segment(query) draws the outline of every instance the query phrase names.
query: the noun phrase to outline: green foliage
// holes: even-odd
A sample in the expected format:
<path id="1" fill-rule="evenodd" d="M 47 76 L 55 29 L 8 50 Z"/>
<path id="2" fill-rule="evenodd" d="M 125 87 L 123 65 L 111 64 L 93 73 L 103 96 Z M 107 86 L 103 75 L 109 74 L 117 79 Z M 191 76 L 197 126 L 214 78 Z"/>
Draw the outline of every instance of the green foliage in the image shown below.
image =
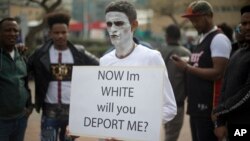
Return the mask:
<path id="1" fill-rule="evenodd" d="M 71 41 L 71 42 L 75 44 L 83 45 L 86 49 L 87 50 L 98 57 L 100 57 L 107 51 L 110 46 L 105 40 L 94 40 L 88 39 L 90 40 L 85 40 L 77 38 L 73 38 L 69 40 Z"/>
<path id="2" fill-rule="evenodd" d="M 97 57 L 99 58 L 103 56 L 105 52 L 109 49 L 109 46 L 104 46 L 106 47 L 102 46 L 104 47 L 89 47 L 85 49 L 87 50 L 93 54 Z"/>

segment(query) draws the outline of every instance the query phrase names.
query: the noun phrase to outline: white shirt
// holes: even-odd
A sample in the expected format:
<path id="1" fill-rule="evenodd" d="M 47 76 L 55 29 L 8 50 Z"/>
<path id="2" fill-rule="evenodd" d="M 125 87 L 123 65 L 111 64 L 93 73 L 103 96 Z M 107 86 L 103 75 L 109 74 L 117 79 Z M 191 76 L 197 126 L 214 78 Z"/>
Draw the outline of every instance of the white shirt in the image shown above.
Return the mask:
<path id="1" fill-rule="evenodd" d="M 14 60 L 15 54 L 15 50 L 14 49 L 10 52 L 9 53 L 10 55 L 13 60 Z"/>
<path id="2" fill-rule="evenodd" d="M 163 122 L 165 123 L 169 121 L 175 117 L 177 109 L 176 107 L 176 103 L 173 91 L 168 76 L 167 69 L 166 69 L 164 61 L 161 55 L 158 51 L 150 49 L 141 45 L 137 45 L 133 51 L 130 55 L 122 59 L 117 58 L 115 54 L 115 50 L 112 51 L 100 58 L 100 66 L 161 66 L 165 68 L 164 79 L 165 86 L 164 89 L 164 96 L 163 115 Z"/>
<path id="3" fill-rule="evenodd" d="M 211 51 L 211 57 L 223 57 L 229 59 L 232 47 L 231 46 L 231 41 L 222 33 L 218 33 L 220 34 L 216 34 L 212 40 L 210 47 Z M 215 25 L 210 31 L 206 33 L 201 35 L 199 42 L 200 43 L 204 40 L 207 35 L 214 31 L 218 29 Z"/>
<path id="4" fill-rule="evenodd" d="M 53 64 L 57 64 L 58 62 L 58 55 L 60 51 L 62 54 L 62 63 L 65 64 L 72 64 L 74 63 L 72 54 L 70 50 L 71 49 L 68 49 L 61 51 L 55 49 L 54 46 L 52 46 L 49 51 L 50 58 L 50 62 Z M 56 104 L 58 103 L 58 81 L 50 81 L 49 84 L 45 99 L 46 104 L 47 103 Z M 70 81 L 62 81 L 61 84 L 61 100 L 63 104 L 69 104 L 70 102 L 71 83 Z"/>

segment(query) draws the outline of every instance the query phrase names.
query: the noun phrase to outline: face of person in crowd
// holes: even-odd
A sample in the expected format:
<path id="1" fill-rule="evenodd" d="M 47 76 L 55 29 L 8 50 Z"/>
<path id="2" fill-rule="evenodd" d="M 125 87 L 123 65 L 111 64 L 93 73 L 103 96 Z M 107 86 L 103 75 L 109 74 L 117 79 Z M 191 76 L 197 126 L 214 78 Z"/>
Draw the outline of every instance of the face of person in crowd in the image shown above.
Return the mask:
<path id="1" fill-rule="evenodd" d="M 248 12 L 244 13 L 241 17 L 241 29 L 243 33 L 245 36 L 245 40 L 248 42 L 250 42 L 250 12 Z"/>
<path id="2" fill-rule="evenodd" d="M 106 15 L 106 20 L 107 28 L 110 38 L 112 44 L 117 47 L 124 46 L 126 46 L 127 43 L 129 47 L 129 42 L 130 44 L 133 37 L 133 30 L 129 21 L 128 17 L 124 13 L 120 12 L 108 12 Z"/>
<path id="3" fill-rule="evenodd" d="M 205 33 L 209 31 L 210 30 L 209 28 L 211 27 L 210 22 L 210 17 L 207 15 L 198 15 L 200 16 L 195 16 L 189 17 L 189 19 L 196 30 L 197 30 L 198 34 Z"/>
<path id="4" fill-rule="evenodd" d="M 9 21 L 7 20 L 3 22 L 0 28 L 0 39 L 2 43 L 6 48 L 7 46 L 7 49 L 11 49 L 12 50 L 15 46 L 19 33 L 19 27 L 16 21 Z"/>
<path id="5" fill-rule="evenodd" d="M 68 32 L 68 26 L 66 24 L 60 23 L 56 23 L 58 24 L 55 24 L 51 27 L 50 32 L 50 36 L 53 41 L 55 48 L 59 49 L 63 49 L 67 48 L 67 44 Z"/>

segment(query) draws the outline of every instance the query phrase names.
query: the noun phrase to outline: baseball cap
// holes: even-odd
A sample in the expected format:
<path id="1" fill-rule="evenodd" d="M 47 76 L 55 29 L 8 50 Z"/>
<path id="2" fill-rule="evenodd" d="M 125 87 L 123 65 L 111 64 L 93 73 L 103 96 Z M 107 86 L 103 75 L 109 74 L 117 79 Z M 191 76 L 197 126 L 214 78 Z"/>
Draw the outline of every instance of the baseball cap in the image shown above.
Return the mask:
<path id="1" fill-rule="evenodd" d="M 211 14 L 213 13 L 213 9 L 211 5 L 211 4 L 206 1 L 201 0 L 197 0 L 197 1 L 192 2 L 188 7 L 184 15 L 181 16 L 187 18 L 195 16 L 199 16 L 207 14 Z"/>

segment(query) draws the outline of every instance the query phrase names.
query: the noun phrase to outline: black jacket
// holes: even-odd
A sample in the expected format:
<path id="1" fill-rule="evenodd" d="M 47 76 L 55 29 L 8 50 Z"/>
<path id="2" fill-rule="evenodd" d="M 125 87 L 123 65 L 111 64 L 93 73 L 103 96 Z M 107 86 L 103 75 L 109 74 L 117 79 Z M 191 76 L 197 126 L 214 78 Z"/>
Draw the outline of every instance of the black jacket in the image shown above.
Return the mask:
<path id="1" fill-rule="evenodd" d="M 49 50 L 53 43 L 52 41 L 49 41 L 41 47 L 35 50 L 33 54 L 29 57 L 28 64 L 28 71 L 32 73 L 35 80 L 35 108 L 37 112 L 39 112 L 41 107 L 43 106 L 45 97 L 48 87 L 50 81 L 52 76 L 51 74 L 50 63 Z M 75 46 L 72 43 L 68 42 L 68 46 L 72 54 L 74 61 L 74 65 L 99 65 L 99 60 L 94 56 L 88 53 L 86 53 L 83 47 Z"/>
<path id="2" fill-rule="evenodd" d="M 223 83 L 219 104 L 218 107 L 212 112 L 218 116 L 217 124 L 220 126 L 221 125 L 225 125 L 225 123 L 232 124 L 250 124 L 250 119 L 249 121 L 250 115 L 250 47 L 240 48 L 235 52 L 231 58 L 226 71 Z"/>

